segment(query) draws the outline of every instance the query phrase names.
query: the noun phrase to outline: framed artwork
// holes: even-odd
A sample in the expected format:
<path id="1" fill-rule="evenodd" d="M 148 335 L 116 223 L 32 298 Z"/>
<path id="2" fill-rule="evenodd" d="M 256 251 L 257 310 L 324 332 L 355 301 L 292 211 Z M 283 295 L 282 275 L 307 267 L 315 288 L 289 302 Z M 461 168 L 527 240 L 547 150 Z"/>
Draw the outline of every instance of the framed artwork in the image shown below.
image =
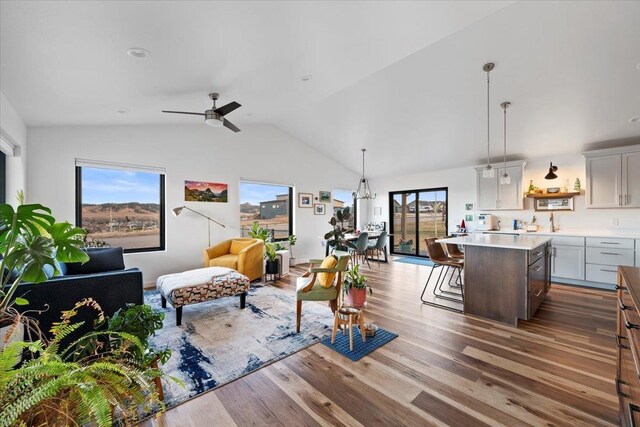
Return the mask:
<path id="1" fill-rule="evenodd" d="M 573 196 L 568 198 L 542 199 L 534 199 L 534 207 L 535 211 L 574 211 Z"/>
<path id="2" fill-rule="evenodd" d="M 465 217 L 465 222 L 473 222 L 473 218 L 474 218 L 472 214 L 466 214 Z"/>
<path id="3" fill-rule="evenodd" d="M 382 207 L 374 207 L 374 215 L 382 215 Z"/>
<path id="4" fill-rule="evenodd" d="M 185 180 L 184 190 L 185 192 L 185 201 L 206 202 L 216 202 L 227 203 L 227 196 L 228 184 L 224 183 L 216 183 Z"/>
<path id="5" fill-rule="evenodd" d="M 318 203 L 313 205 L 314 209 L 314 214 L 317 215 L 325 215 L 326 210 L 325 212 L 326 205 Z"/>
<path id="6" fill-rule="evenodd" d="M 331 192 L 327 191 L 319 191 L 319 202 L 324 203 L 330 203 L 331 201 Z"/>
<path id="7" fill-rule="evenodd" d="M 313 206 L 313 195 L 310 193 L 298 193 L 298 207 L 301 208 L 312 208 Z"/>
<path id="8" fill-rule="evenodd" d="M 466 203 L 465 206 L 465 210 L 468 211 L 473 211 L 474 207 L 474 204 L 472 203 Z"/>

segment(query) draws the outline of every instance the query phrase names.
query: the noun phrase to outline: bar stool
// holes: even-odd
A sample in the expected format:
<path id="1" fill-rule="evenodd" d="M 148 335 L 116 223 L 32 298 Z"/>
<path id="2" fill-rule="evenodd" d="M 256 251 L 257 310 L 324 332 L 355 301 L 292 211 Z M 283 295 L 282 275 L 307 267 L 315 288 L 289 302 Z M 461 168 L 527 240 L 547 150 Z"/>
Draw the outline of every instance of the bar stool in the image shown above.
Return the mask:
<path id="1" fill-rule="evenodd" d="M 464 301 L 464 289 L 461 276 L 461 272 L 464 265 L 464 261 L 458 258 L 454 258 L 446 255 L 441 244 L 436 243 L 437 238 L 427 238 L 425 240 L 427 253 L 433 264 L 432 269 L 427 280 L 421 296 L 421 301 L 425 304 L 451 309 L 450 307 L 425 300 L 424 295 L 428 287 L 432 274 L 436 268 L 443 267 L 440 271 L 436 282 L 432 291 L 435 297 L 460 303 Z M 460 293 L 451 292 L 441 289 L 447 274 L 452 267 L 454 270 L 452 277 L 456 270 L 459 274 L 455 282 L 459 281 Z M 440 293 L 436 292 L 438 289 Z"/>

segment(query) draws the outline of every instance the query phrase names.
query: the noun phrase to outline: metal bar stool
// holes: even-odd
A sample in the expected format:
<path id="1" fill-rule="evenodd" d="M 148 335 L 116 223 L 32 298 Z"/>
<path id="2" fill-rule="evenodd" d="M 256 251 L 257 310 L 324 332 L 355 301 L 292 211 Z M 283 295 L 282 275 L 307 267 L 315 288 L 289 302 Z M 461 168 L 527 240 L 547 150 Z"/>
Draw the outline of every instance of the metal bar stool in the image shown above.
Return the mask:
<path id="1" fill-rule="evenodd" d="M 432 291 L 434 296 L 442 299 L 460 303 L 464 302 L 464 294 L 461 273 L 464 263 L 462 259 L 450 257 L 446 255 L 441 244 L 436 243 L 437 238 L 425 238 L 427 253 L 433 264 L 432 268 L 421 295 L 421 301 L 425 304 L 460 312 L 463 311 L 446 305 L 436 303 L 431 301 L 425 300 L 424 296 L 429 285 L 429 283 L 435 269 L 442 267 Z M 458 275 L 455 281 L 460 283 L 460 293 L 452 292 L 441 289 L 444 283 L 447 275 L 452 268 L 453 270 L 451 278 L 457 269 Z"/>

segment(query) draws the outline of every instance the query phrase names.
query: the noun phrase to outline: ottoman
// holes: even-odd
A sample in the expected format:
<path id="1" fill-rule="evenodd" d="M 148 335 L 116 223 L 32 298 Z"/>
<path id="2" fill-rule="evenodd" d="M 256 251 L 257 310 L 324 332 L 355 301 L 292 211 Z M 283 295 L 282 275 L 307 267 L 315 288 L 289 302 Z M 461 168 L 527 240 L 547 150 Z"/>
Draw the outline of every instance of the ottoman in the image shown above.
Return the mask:
<path id="1" fill-rule="evenodd" d="M 244 310 L 247 291 L 250 289 L 250 282 L 248 278 L 234 270 L 222 267 L 208 267 L 160 276 L 157 280 L 156 286 L 162 298 L 162 307 L 166 308 L 167 299 L 176 310 L 176 325 L 181 325 L 182 313 L 183 306 L 217 299 L 226 296 L 240 295 L 240 308 Z"/>

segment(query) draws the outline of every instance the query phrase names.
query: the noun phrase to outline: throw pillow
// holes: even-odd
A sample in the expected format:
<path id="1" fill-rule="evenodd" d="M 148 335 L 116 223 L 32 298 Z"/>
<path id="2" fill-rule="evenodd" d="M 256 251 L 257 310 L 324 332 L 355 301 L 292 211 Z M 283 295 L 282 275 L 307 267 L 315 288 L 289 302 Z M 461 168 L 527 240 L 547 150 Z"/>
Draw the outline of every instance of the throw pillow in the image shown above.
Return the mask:
<path id="1" fill-rule="evenodd" d="M 124 264 L 123 251 L 121 247 L 110 247 L 106 248 L 90 248 L 86 250 L 90 258 L 85 264 L 77 263 L 68 263 L 66 275 L 89 274 L 120 270 L 124 270 L 125 266 Z"/>
<path id="2" fill-rule="evenodd" d="M 244 249 L 249 246 L 256 242 L 252 240 L 245 241 L 241 240 L 232 240 L 230 248 L 230 254 L 237 255 Z"/>
<path id="3" fill-rule="evenodd" d="M 318 273 L 317 279 L 321 286 L 328 288 L 332 286 L 336 273 Z M 338 260 L 332 255 L 328 255 L 323 261 L 320 268 L 333 268 L 337 266 Z"/>

